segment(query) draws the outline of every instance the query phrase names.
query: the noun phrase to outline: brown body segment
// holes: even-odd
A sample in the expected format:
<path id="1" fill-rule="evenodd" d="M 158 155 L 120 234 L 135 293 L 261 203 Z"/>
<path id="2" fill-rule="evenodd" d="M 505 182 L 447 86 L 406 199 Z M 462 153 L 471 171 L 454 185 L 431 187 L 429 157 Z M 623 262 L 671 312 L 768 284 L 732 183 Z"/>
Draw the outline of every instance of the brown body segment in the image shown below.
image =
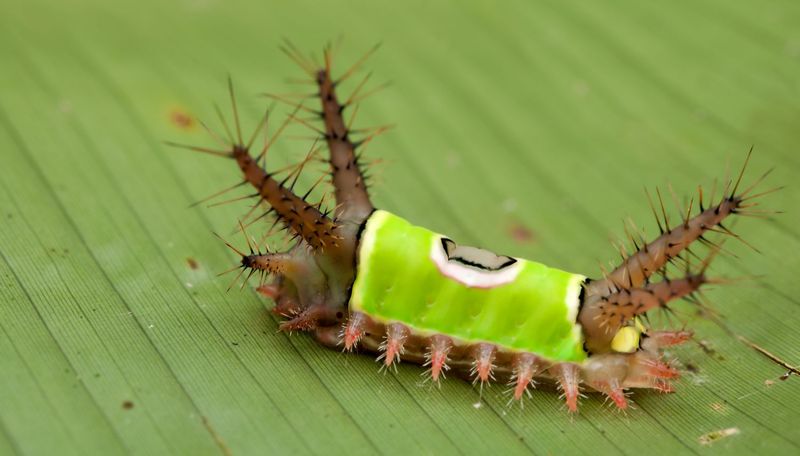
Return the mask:
<path id="1" fill-rule="evenodd" d="M 276 302 L 273 312 L 286 319 L 279 327 L 285 331 L 311 331 L 320 343 L 332 348 L 376 353 L 385 368 L 401 360 L 429 366 L 430 379 L 437 381 L 448 371 L 480 385 L 495 381 L 510 383 L 513 398 L 520 399 L 540 381 L 560 389 L 570 412 L 575 412 L 582 387 L 606 394 L 619 409 L 627 408 L 627 388 L 649 388 L 664 392 L 673 391 L 670 383 L 679 373 L 662 359 L 662 349 L 688 341 L 691 331 L 646 331 L 640 343 L 629 352 L 614 352 L 611 342 L 619 329 L 632 323 L 632 319 L 653 309 L 664 308 L 672 300 L 689 297 L 709 281 L 704 273 L 715 251 L 697 271 L 688 266 L 684 277 L 670 278 L 666 268 L 669 262 L 688 262 L 685 255 L 696 242 L 710 243 L 704 236 L 711 231 L 737 237 L 721 224 L 728 216 L 747 212 L 749 201 L 764 194 L 748 195 L 759 182 L 737 194 L 744 169 L 732 191 L 710 209 L 703 209 L 701 192 L 699 213 L 690 218 L 688 211 L 682 223 L 671 228 L 664 213 L 664 224 L 657 220 L 662 235 L 625 258 L 621 265 L 601 279 L 590 281 L 585 287 L 577 320 L 583 330 L 588 359 L 580 364 L 547 361 L 533 353 L 511 351 L 487 341 L 466 343 L 446 334 L 421 334 L 400 322 L 381 322 L 359 312 L 349 312 L 347 305 L 357 268 L 358 232 L 373 210 L 356 148 L 364 142 L 355 141 L 343 115 L 350 102 L 340 103 L 336 91 L 340 82 L 353 74 L 363 58 L 338 80 L 331 76 L 331 49 L 325 48 L 325 64 L 320 68 L 289 44 L 285 51 L 316 85 L 323 130 L 318 130 L 328 147 L 331 176 L 336 202 L 332 215 L 294 193 L 293 186 L 278 180 L 259 163 L 268 146 L 256 158 L 249 155 L 250 144 L 243 145 L 234 101 L 237 141 L 230 139 L 230 149 L 220 151 L 196 147 L 190 149 L 235 159 L 246 183 L 256 188 L 257 207 L 264 203 L 295 237 L 295 243 L 287 252 L 255 252 L 248 239 L 249 254 L 233 249 L 242 257 L 241 272 L 259 273 L 263 280 L 256 290 Z M 657 273 L 664 277 L 660 282 L 650 282 Z M 270 283 L 262 283 L 267 274 L 275 279 Z"/>

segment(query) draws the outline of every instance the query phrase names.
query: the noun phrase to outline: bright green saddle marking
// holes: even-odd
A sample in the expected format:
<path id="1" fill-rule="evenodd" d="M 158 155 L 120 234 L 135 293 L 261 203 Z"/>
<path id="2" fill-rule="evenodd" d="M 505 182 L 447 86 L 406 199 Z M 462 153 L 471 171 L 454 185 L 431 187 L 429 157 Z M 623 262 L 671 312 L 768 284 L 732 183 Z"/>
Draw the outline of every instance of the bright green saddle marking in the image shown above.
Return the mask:
<path id="1" fill-rule="evenodd" d="M 509 349 L 530 352 L 551 360 L 580 362 L 586 359 L 581 329 L 576 320 L 581 283 L 586 277 L 551 268 L 540 263 L 519 259 L 513 267 L 518 269 L 516 277 L 509 282 L 489 288 L 476 288 L 443 274 L 430 253 L 442 244 L 442 236 L 429 230 L 411 224 L 398 216 L 379 210 L 371 215 L 362 234 L 358 257 L 358 270 L 351 297 L 350 308 L 385 322 L 400 322 L 419 332 L 445 334 L 465 343 L 488 342 Z"/>

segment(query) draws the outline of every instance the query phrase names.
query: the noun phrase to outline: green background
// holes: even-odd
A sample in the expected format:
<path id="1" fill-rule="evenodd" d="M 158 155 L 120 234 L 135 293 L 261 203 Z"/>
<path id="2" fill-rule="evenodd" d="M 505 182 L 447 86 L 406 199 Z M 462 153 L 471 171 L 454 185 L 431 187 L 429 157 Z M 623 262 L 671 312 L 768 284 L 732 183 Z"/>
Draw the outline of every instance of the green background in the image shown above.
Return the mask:
<path id="1" fill-rule="evenodd" d="M 381 160 L 372 192 L 378 205 L 463 242 L 593 275 L 616 254 L 608 241 L 623 232 L 621 219 L 628 216 L 655 232 L 642 187 L 671 184 L 683 200 L 697 185 L 724 176 L 727 161 L 737 168 L 751 144 L 756 146 L 749 179 L 776 165 L 767 185 L 790 184 L 764 203 L 788 212 L 772 220 L 742 219 L 735 229 L 764 252 L 760 255 L 733 241 L 727 244 L 740 258 L 720 257 L 711 272 L 725 277 L 760 276 L 708 293 L 733 330 L 795 365 L 800 363 L 800 304 L 796 290 L 800 248 L 797 181 L 800 108 L 800 5 L 793 1 L 556 2 L 253 2 L 223 1 L 51 2 L 2 0 L 0 11 L 0 454 L 214 454 L 313 453 L 318 454 L 601 453 L 790 454 L 800 452 L 800 378 L 776 379 L 786 371 L 705 321 L 691 323 L 714 350 L 710 355 L 694 343 L 679 352 L 688 371 L 674 395 L 635 393 L 635 409 L 622 416 L 595 397 L 582 402 L 579 416 L 569 417 L 555 393 L 537 391 L 524 407 L 506 407 L 505 386 L 491 387 L 478 408 L 478 392 L 465 382 L 447 380 L 440 389 L 420 385 L 420 368 L 402 365 L 397 374 L 380 374 L 372 359 L 318 348 L 307 336 L 276 333 L 276 322 L 251 290 L 224 292 L 230 279 L 214 277 L 236 260 L 210 232 L 228 234 L 244 207 L 187 208 L 188 204 L 237 180 L 233 164 L 164 146 L 163 139 L 212 144 L 197 125 L 182 128 L 171 119 L 180 111 L 213 121 L 212 101 L 225 102 L 225 77 L 230 72 L 240 89 L 244 124 L 252 127 L 266 104 L 259 91 L 297 91 L 284 79 L 301 73 L 276 47 L 285 36 L 305 50 L 319 50 L 328 39 L 345 36 L 335 64 L 341 71 L 378 40 L 385 45 L 367 64 L 377 82 L 392 81 L 392 87 L 368 99 L 360 110 L 358 125 L 396 123 L 397 128 L 371 145 L 368 154 Z M 271 167 L 303 157 L 309 142 L 286 140 L 273 150 Z M 698 443 L 702 434 L 732 427 L 740 432 L 707 446 Z M 318 178 L 318 167 L 303 174 L 302 187 Z"/>

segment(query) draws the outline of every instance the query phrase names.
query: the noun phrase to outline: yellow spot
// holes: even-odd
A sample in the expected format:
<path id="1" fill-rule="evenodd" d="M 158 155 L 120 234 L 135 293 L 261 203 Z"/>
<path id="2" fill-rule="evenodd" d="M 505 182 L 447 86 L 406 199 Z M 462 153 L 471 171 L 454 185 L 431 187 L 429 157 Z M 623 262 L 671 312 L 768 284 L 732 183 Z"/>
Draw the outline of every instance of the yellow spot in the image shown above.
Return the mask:
<path id="1" fill-rule="evenodd" d="M 619 353 L 631 353 L 637 350 L 639 346 L 640 331 L 636 328 L 632 326 L 625 326 L 619 330 L 613 339 L 611 345 L 612 350 Z"/>

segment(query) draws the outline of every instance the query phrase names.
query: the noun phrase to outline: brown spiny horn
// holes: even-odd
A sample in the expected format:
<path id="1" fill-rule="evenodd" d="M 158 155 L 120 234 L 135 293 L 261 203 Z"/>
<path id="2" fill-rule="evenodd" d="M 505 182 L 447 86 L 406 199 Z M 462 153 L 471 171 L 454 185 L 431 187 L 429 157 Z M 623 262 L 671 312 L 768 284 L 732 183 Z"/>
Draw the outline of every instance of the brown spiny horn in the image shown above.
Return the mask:
<path id="1" fill-rule="evenodd" d="M 602 353 L 610 350 L 610 343 L 614 336 L 612 329 L 633 316 L 638 315 L 678 297 L 690 298 L 692 292 L 705 283 L 709 282 L 704 273 L 714 255 L 721 251 L 721 245 L 711 242 L 703 236 L 709 231 L 735 236 L 721 222 L 732 214 L 747 216 L 754 203 L 749 202 L 779 189 L 775 189 L 751 194 L 755 187 L 763 180 L 767 173 L 755 181 L 750 187 L 737 193 L 750 156 L 749 152 L 735 184 L 728 183 L 720 201 L 708 208 L 704 208 L 702 194 L 698 199 L 699 213 L 692 218 L 687 211 L 681 223 L 671 228 L 659 194 L 662 218 L 657 217 L 661 235 L 653 241 L 644 245 L 628 256 L 623 255 L 623 263 L 602 279 L 590 282 L 586 285 L 583 303 L 578 319 L 583 328 L 587 350 L 596 353 Z M 696 240 L 712 248 L 712 253 L 703 263 L 699 272 L 691 272 L 688 268 L 685 277 L 671 280 L 667 277 L 666 266 L 668 262 L 683 262 L 690 268 L 690 258 L 698 256 L 689 248 Z M 656 273 L 664 276 L 664 282 L 652 284 L 648 280 Z"/>
<path id="2" fill-rule="evenodd" d="M 279 218 L 297 235 L 313 248 L 322 249 L 338 246 L 337 224 L 313 205 L 296 195 L 293 191 L 274 179 L 272 175 L 261 168 L 245 148 L 237 147 L 234 150 L 234 156 L 247 181 L 259 191 L 260 198 L 268 203 Z"/>
<path id="3" fill-rule="evenodd" d="M 642 287 L 624 289 L 606 296 L 601 297 L 597 303 L 595 315 L 591 317 L 597 321 L 597 325 L 607 332 L 613 333 L 619 328 L 628 322 L 635 316 L 644 314 L 650 310 L 665 307 L 669 301 L 681 298 L 694 292 L 702 285 L 708 282 L 704 274 L 690 274 L 683 278 L 648 284 Z"/>
<path id="4" fill-rule="evenodd" d="M 336 214 L 337 218 L 345 218 L 360 221 L 367 217 L 373 209 L 368 193 L 364 177 L 355 151 L 357 146 L 349 136 L 350 132 L 343 117 L 343 112 L 347 105 L 339 103 L 335 88 L 339 82 L 353 73 L 358 66 L 376 49 L 374 48 L 350 69 L 346 71 L 341 79 L 335 82 L 331 76 L 330 55 L 330 48 L 325 48 L 325 65 L 317 71 L 315 76 L 319 89 L 319 93 L 325 130 L 325 137 L 330 153 L 329 161 L 331 168 L 332 178 L 337 204 Z"/>
<path id="5" fill-rule="evenodd" d="M 266 125 L 269 116 L 264 117 L 246 144 L 242 137 L 239 115 L 231 79 L 229 77 L 228 86 L 234 122 L 234 129 L 230 128 L 219 110 L 218 111 L 230 142 L 230 149 L 221 151 L 192 146 L 174 145 L 219 156 L 233 158 L 244 175 L 244 181 L 257 188 L 257 195 L 252 195 L 269 204 L 279 220 L 310 246 L 316 249 L 338 248 L 339 244 L 338 225 L 318 208 L 293 192 L 291 188 L 284 186 L 284 182 L 279 182 L 259 164 L 258 160 L 266 155 L 266 151 L 273 141 L 268 141 L 258 157 L 251 156 L 250 149 L 257 135 Z M 277 131 L 282 131 L 285 125 Z M 260 205 L 255 204 L 254 209 Z"/>
<path id="6" fill-rule="evenodd" d="M 720 227 L 727 231 L 720 223 L 731 214 L 749 215 L 744 211 L 744 202 L 763 195 L 747 196 L 753 186 L 739 194 L 736 193 L 751 155 L 751 149 L 734 186 L 730 193 L 725 194 L 717 205 L 704 209 L 700 200 L 700 212 L 693 217 L 686 216 L 681 223 L 669 228 L 666 212 L 661 204 L 664 221 L 664 226 L 659 221 L 659 228 L 662 234 L 653 241 L 639 248 L 603 279 L 594 281 L 587 285 L 586 296 L 608 296 L 622 289 L 631 289 L 641 287 L 655 273 L 663 268 L 671 260 L 676 258 L 696 240 L 704 240 L 703 235 L 709 231 L 717 231 Z"/>

